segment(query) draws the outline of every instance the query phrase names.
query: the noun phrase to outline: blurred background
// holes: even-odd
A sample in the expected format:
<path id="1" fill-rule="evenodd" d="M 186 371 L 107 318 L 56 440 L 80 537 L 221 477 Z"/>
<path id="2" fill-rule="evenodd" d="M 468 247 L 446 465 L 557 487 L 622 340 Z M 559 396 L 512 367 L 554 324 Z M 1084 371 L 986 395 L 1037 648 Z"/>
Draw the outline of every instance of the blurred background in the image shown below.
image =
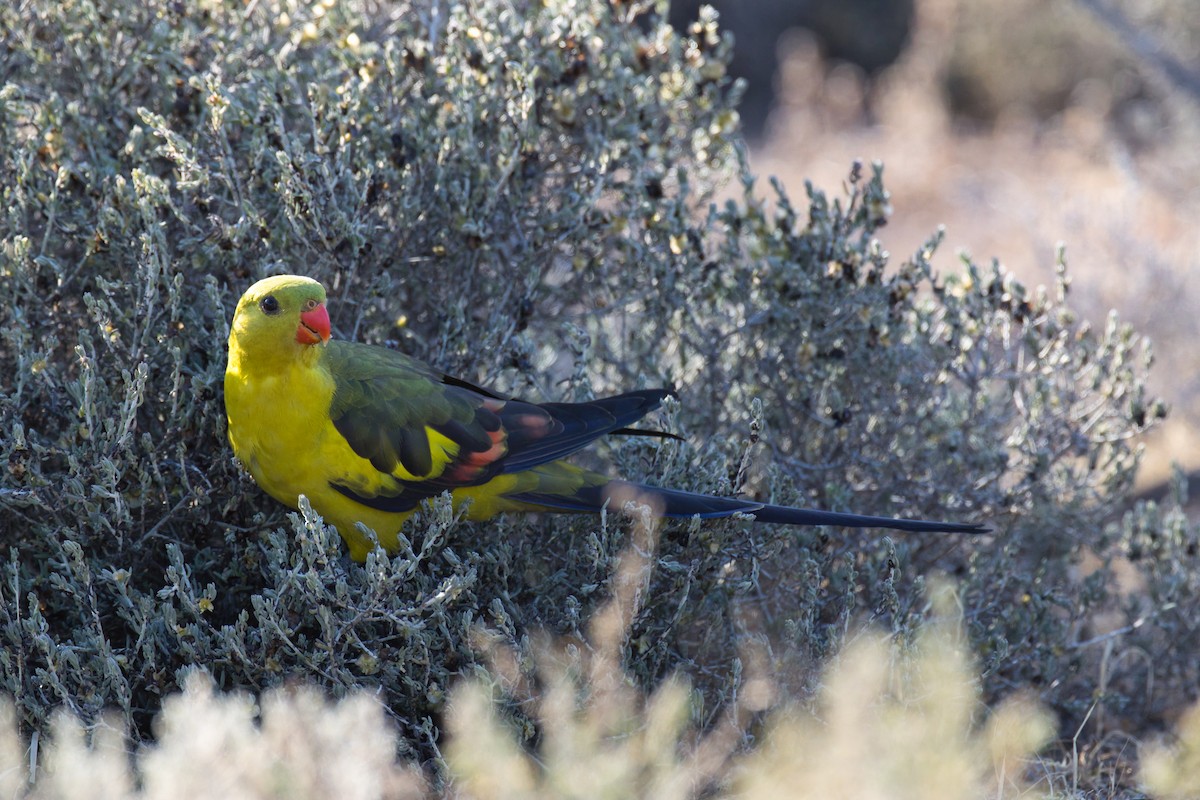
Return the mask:
<path id="1" fill-rule="evenodd" d="M 1103 326 L 1111 309 L 1153 340 L 1156 359 L 1150 387 L 1172 405 L 1168 422 L 1148 437 L 1140 491 L 1156 495 L 1175 462 L 1192 475 L 1200 471 L 1200 349 L 1194 345 L 1200 320 L 1200 234 L 1195 220 L 1200 219 L 1200 19 L 1192 0 L 717 0 L 722 28 L 736 36 L 732 69 L 748 83 L 740 111 L 751 143 L 751 166 L 759 177 L 778 176 L 796 197 L 807 179 L 830 191 L 846 179 L 853 159 L 882 160 L 895 214 L 881 238 L 894 259 L 905 259 L 943 225 L 947 235 L 934 263 L 954 270 L 959 253 L 968 252 L 981 263 L 996 258 L 1030 287 L 1051 283 L 1058 243 L 1065 245 L 1075 309 L 1095 326 Z M 680 26 L 696 16 L 699 0 L 674 0 L 672 20 Z"/>

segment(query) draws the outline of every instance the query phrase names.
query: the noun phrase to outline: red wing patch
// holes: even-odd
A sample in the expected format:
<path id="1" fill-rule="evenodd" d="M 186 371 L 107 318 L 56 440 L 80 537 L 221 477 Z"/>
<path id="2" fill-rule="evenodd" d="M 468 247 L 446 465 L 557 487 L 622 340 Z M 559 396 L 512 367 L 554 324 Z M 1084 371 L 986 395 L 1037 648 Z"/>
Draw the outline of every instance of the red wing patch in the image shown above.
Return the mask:
<path id="1" fill-rule="evenodd" d="M 505 459 L 515 453 L 526 452 L 539 441 L 551 438 L 562 429 L 562 424 L 539 406 L 518 401 L 506 401 L 494 398 L 485 398 L 476 411 L 475 425 L 446 427 L 442 430 L 460 445 L 454 464 L 446 470 L 445 479 L 454 484 L 474 484 L 491 477 L 501 470 Z"/>
<path id="2" fill-rule="evenodd" d="M 488 471 L 488 467 L 503 458 L 508 452 L 506 431 L 502 428 L 487 432 L 491 445 L 487 450 L 460 452 L 460 460 L 446 471 L 445 475 L 448 480 L 455 483 L 470 484 Z"/>

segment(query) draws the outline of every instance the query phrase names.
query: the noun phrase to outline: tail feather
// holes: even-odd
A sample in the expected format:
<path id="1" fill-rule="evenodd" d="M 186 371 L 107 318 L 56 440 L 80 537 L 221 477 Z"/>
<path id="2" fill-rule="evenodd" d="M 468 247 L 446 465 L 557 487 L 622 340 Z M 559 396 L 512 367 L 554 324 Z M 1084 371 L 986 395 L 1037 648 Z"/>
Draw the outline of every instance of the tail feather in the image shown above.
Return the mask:
<path id="1" fill-rule="evenodd" d="M 759 522 L 799 526 L 819 526 L 824 525 L 859 528 L 882 528 L 914 532 L 938 532 L 980 534 L 990 532 L 984 525 L 873 516 L 766 504 L 746 499 L 714 496 L 657 487 L 624 481 L 614 480 L 602 484 L 585 486 L 568 495 L 534 492 L 525 492 L 509 496 L 512 500 L 559 511 L 597 512 L 612 500 L 636 499 L 657 507 L 663 517 L 709 519 L 727 517 L 740 513 L 751 515 Z"/>
<path id="2" fill-rule="evenodd" d="M 752 512 L 758 522 L 764 522 L 791 525 L 828 525 L 858 528 L 884 528 L 912 532 L 938 532 L 979 534 L 988 533 L 991 529 L 980 524 L 962 523 L 886 517 L 827 511 L 766 504 Z"/>

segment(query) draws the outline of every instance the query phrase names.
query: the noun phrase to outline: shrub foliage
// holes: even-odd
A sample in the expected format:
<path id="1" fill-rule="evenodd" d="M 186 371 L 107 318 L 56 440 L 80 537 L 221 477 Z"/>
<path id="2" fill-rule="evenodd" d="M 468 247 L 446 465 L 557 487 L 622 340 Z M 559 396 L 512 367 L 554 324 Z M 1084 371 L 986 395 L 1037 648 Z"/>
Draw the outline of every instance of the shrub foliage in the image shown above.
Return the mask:
<path id="1" fill-rule="evenodd" d="M 337 536 L 307 509 L 287 513 L 239 471 L 226 444 L 221 388 L 228 321 L 238 296 L 255 278 L 287 270 L 325 281 L 337 335 L 402 349 L 463 377 L 536 400 L 577 399 L 640 385 L 675 385 L 683 399 L 660 420 L 688 441 L 619 440 L 602 455 L 614 472 L 680 487 L 844 510 L 987 520 L 996 535 L 974 539 L 777 530 L 737 520 L 665 527 L 625 646 L 623 669 L 648 691 L 674 671 L 691 676 L 695 723 L 712 726 L 742 687 L 747 643 L 756 642 L 790 697 L 803 701 L 819 680 L 815 666 L 867 619 L 909 642 L 926 611 L 924 576 L 941 571 L 958 577 L 968 634 L 983 662 L 986 699 L 1031 684 L 1069 720 L 1141 703 L 1148 723 L 1196 683 L 1197 634 L 1177 604 L 1197 591 L 1196 533 L 1176 513 L 1151 507 L 1110 524 L 1136 473 L 1136 434 L 1164 414 L 1142 385 L 1149 349 L 1114 317 L 1095 329 L 1069 311 L 1065 265 L 1055 288 L 1030 290 L 1001 266 L 969 262 L 945 277 L 929 266 L 939 236 L 908 257 L 889 256 L 876 237 L 892 212 L 880 166 L 851 165 L 839 192 L 809 188 L 800 208 L 780 185 L 765 191 L 745 166 L 726 62 L 732 45 L 708 11 L 686 32 L 672 31 L 656 5 L 595 0 L 454 4 L 418 2 L 93 3 L 32 1 L 0 7 L 0 454 L 0 690 L 13 695 L 20 725 L 41 731 L 59 706 L 90 722 L 111 707 L 136 738 L 146 738 L 162 700 L 202 666 L 220 688 L 258 691 L 299 678 L 340 695 L 360 686 L 376 690 L 398 724 L 400 753 L 436 765 L 447 690 L 456 677 L 486 671 L 470 636 L 482 628 L 529 658 L 533 629 L 576 638 L 607 589 L 631 524 L 620 518 L 512 518 L 467 525 L 437 501 L 409 526 L 404 552 L 349 564 Z M 1104 642 L 1153 654 L 1096 691 Z M 1141 573 L 1138 593 L 1118 593 L 1109 578 L 1115 559 Z"/>

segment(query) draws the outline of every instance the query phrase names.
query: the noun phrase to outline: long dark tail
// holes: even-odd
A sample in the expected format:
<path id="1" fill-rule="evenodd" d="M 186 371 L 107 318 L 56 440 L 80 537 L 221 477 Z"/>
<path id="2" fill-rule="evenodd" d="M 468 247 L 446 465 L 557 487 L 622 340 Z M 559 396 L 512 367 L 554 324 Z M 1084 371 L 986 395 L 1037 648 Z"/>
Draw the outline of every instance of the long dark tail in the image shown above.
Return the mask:
<path id="1" fill-rule="evenodd" d="M 637 500 L 657 507 L 662 516 L 673 518 L 720 518 L 742 513 L 752 515 L 758 522 L 802 526 L 817 526 L 824 525 L 861 528 L 882 528 L 914 532 L 940 532 L 978 534 L 987 533 L 990 528 L 976 524 L 906 519 L 833 512 L 760 503 L 746 499 L 712 496 L 616 480 L 601 485 L 585 486 L 566 496 L 546 493 L 530 492 L 513 495 L 512 499 L 560 511 L 597 512 L 607 503 L 613 508 L 627 500 Z"/>

